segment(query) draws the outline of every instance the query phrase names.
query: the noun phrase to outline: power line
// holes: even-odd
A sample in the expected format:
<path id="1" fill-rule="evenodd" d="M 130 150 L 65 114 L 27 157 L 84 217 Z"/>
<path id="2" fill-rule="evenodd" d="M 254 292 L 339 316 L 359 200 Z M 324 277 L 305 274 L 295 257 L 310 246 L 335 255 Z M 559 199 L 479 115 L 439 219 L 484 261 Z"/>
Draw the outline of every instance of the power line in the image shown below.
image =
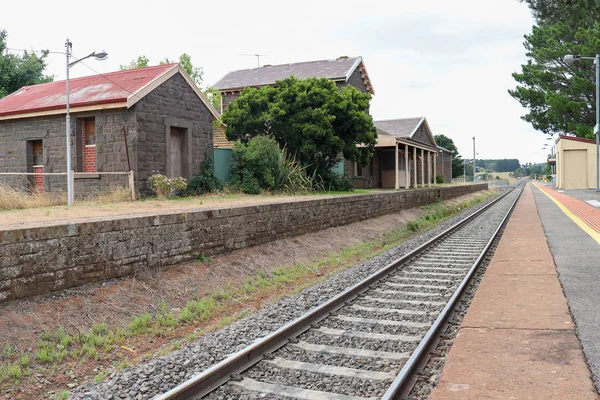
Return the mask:
<path id="1" fill-rule="evenodd" d="M 65 55 L 65 52 L 60 52 L 45 50 L 24 49 L 11 48 L 5 48 L 5 50 L 10 51 L 19 51 L 37 53 L 56 54 L 60 54 Z"/>
<path id="2" fill-rule="evenodd" d="M 97 71 L 85 63 L 81 61 L 80 63 L 85 66 L 98 75 L 102 76 L 102 77 L 115 85 L 119 87 L 128 93 L 136 97 L 141 100 L 143 98 L 138 95 L 130 91 L 116 82 L 112 80 L 104 74 L 101 73 Z"/>

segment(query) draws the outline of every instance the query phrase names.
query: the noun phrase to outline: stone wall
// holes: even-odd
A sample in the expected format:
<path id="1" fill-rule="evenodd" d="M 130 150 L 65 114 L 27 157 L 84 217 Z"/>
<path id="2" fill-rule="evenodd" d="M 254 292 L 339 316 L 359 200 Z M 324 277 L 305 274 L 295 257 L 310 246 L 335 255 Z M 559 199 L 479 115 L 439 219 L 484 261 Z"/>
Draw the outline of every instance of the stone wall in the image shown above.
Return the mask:
<path id="1" fill-rule="evenodd" d="M 166 136 L 170 126 L 177 127 L 191 128 L 192 148 L 189 175 L 184 178 L 189 178 L 198 172 L 200 165 L 207 153 L 212 154 L 213 116 L 180 74 L 176 74 L 143 98 L 134 107 L 137 120 L 138 131 L 137 136 L 137 162 L 136 187 L 139 191 L 144 189 L 147 178 L 155 172 L 165 174 L 167 157 Z"/>
<path id="2" fill-rule="evenodd" d="M 0 301 L 37 295 L 84 284 L 132 274 L 148 268 L 159 268 L 195 259 L 201 254 L 212 255 L 271 241 L 399 211 L 405 209 L 486 189 L 488 184 L 470 185 L 359 195 L 351 195 L 303 201 L 207 210 L 146 216 L 129 216 L 112 220 L 104 219 L 95 221 L 4 231 L 0 231 Z"/>
<path id="3" fill-rule="evenodd" d="M 28 166 L 27 140 L 42 140 L 44 173 L 66 172 L 65 115 L 53 115 L 44 117 L 24 118 L 0 121 L 0 172 L 33 172 Z M 83 172 L 83 146 L 78 125 L 79 118 L 95 116 L 97 132 L 96 145 L 98 171 L 111 172 L 128 171 L 123 128 L 128 129 L 128 140 L 130 156 L 136 151 L 134 136 L 136 131 L 135 117 L 130 110 L 120 109 L 81 113 L 71 113 L 71 128 L 72 165 L 74 170 Z M 75 185 L 76 195 L 86 195 L 117 184 L 123 186 L 127 186 L 127 177 L 111 176 L 104 176 L 95 178 L 77 179 Z M 66 191 L 66 176 L 49 176 L 44 178 L 44 190 L 48 193 Z M 28 180 L 24 177 L 12 177 L 0 176 L 0 182 L 17 187 L 28 186 Z M 135 171 L 135 160 L 132 156 L 132 167 Z"/>

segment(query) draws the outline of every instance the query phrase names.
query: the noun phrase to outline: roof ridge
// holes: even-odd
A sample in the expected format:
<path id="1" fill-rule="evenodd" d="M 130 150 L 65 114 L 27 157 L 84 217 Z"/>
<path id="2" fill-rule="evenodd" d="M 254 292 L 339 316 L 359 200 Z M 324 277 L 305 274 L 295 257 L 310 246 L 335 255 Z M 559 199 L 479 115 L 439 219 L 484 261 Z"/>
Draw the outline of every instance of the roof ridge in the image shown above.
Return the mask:
<path id="1" fill-rule="evenodd" d="M 69 78 L 69 82 L 80 81 L 78 80 L 88 79 L 96 76 L 103 77 L 110 77 L 116 75 L 129 73 L 133 73 L 133 71 L 148 70 L 163 68 L 166 70 L 175 66 L 180 63 L 170 63 L 168 64 L 162 64 L 137 68 L 133 68 L 105 73 L 97 73 L 90 75 L 83 76 L 75 78 Z M 36 86 L 37 87 L 59 83 L 66 82 L 66 78 L 62 80 L 60 80 L 24 86 L 12 93 L 15 93 L 25 88 Z"/>
<path id="2" fill-rule="evenodd" d="M 420 120 L 426 118 L 424 117 L 409 117 L 405 118 L 396 118 L 380 120 L 376 120 L 373 122 L 380 122 L 397 121 L 401 121 L 415 119 L 416 121 L 416 119 Z"/>
<path id="3" fill-rule="evenodd" d="M 288 65 L 296 65 L 314 63 L 328 61 L 340 61 L 344 60 L 357 59 L 362 57 L 360 56 L 354 56 L 350 57 L 349 55 L 349 57 L 342 59 L 338 58 L 332 59 L 324 59 L 308 61 L 304 61 L 288 63 L 276 64 L 275 65 L 267 64 L 270 67 L 276 67 Z M 231 73 L 234 72 L 249 71 L 258 69 L 263 68 L 265 68 L 265 65 L 264 65 L 260 67 L 249 68 L 230 71 L 224 76 L 226 76 Z"/>

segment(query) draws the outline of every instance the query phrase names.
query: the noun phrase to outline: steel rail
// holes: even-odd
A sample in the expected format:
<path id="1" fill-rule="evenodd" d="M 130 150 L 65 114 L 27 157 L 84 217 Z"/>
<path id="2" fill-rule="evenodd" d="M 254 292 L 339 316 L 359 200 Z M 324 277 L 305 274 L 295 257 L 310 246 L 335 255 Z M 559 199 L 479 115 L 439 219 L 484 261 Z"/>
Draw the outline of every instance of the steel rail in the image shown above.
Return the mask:
<path id="1" fill-rule="evenodd" d="M 457 229 L 468 223 L 501 200 L 515 189 L 515 187 L 490 202 L 477 211 L 401 257 L 389 263 L 381 269 L 320 305 L 310 310 L 266 336 L 258 340 L 195 376 L 176 386 L 167 392 L 153 397 L 153 400 L 185 400 L 204 396 L 230 380 L 232 375 L 238 374 L 262 360 L 264 355 L 271 353 L 288 343 L 289 339 L 297 336 L 310 329 L 312 325 L 322 320 L 368 289 L 382 278 L 392 272 L 399 266 L 427 249 Z"/>
<path id="2" fill-rule="evenodd" d="M 443 327 L 446 321 L 453 311 L 458 301 L 492 245 L 501 230 L 507 221 L 522 193 L 523 189 L 521 191 L 516 198 L 508 211 L 477 259 L 473 264 L 448 302 L 418 346 L 414 351 L 382 398 L 382 400 L 392 400 L 397 399 L 400 394 L 407 392 L 406 386 L 422 360 L 427 354 L 429 348 L 433 341 L 437 338 L 439 330 Z"/>

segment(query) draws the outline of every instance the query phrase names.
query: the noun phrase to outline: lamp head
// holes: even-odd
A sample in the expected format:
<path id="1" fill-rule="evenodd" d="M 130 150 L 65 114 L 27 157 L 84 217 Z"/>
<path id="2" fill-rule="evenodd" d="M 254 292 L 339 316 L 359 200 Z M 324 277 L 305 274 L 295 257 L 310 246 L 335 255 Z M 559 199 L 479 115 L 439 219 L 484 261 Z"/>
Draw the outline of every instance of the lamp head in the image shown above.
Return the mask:
<path id="1" fill-rule="evenodd" d="M 105 60 L 108 58 L 108 54 L 103 50 L 102 50 L 98 52 L 94 52 L 93 55 L 96 60 Z"/>
<path id="2" fill-rule="evenodd" d="M 581 58 L 581 56 L 577 55 L 565 55 L 562 61 L 568 64 L 571 64 Z"/>

